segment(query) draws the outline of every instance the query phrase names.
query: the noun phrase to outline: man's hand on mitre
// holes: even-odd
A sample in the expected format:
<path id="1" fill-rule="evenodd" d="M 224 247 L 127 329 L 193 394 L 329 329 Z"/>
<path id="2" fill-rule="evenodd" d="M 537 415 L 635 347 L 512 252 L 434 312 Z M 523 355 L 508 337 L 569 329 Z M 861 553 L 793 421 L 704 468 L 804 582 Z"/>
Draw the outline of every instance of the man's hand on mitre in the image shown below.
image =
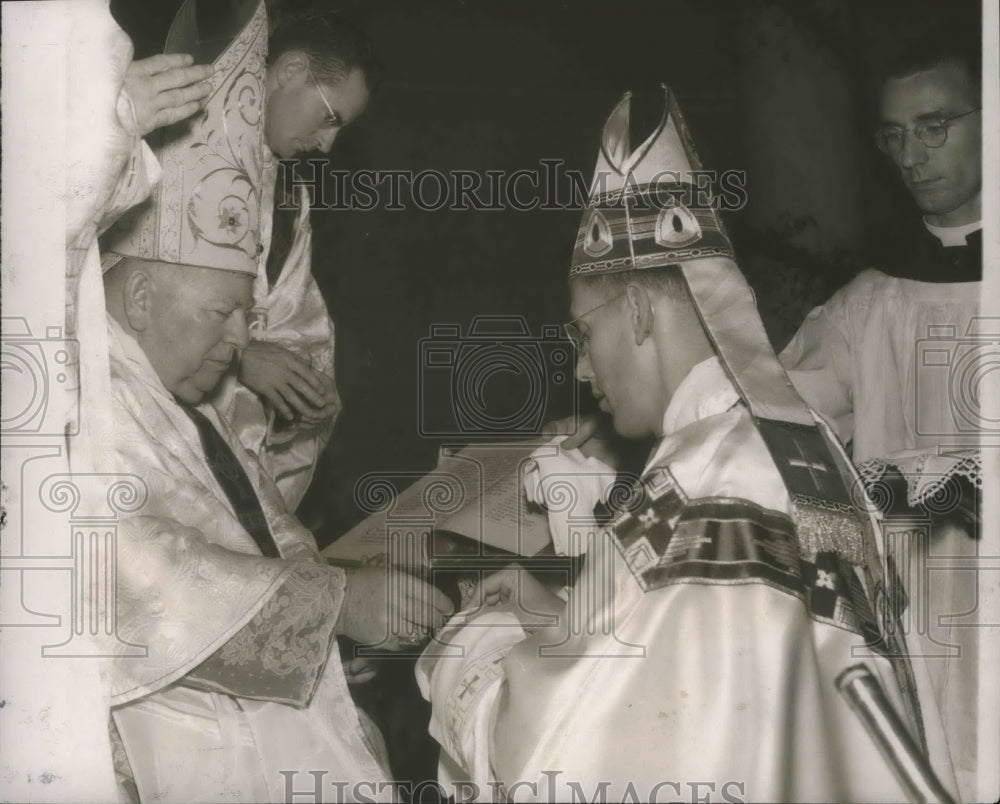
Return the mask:
<path id="1" fill-rule="evenodd" d="M 124 82 L 124 90 L 128 96 L 140 137 L 158 128 L 185 119 L 204 107 L 211 92 L 210 78 L 213 73 L 212 65 L 194 65 L 192 56 L 185 54 L 159 54 L 146 59 L 134 61 L 129 65 Z"/>

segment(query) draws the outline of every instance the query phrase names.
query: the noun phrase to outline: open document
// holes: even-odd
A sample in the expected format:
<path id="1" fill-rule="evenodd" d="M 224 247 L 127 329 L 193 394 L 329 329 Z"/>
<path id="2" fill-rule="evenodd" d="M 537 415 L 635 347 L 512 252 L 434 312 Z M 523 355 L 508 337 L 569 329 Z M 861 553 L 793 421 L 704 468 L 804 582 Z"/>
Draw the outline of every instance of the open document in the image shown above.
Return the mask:
<path id="1" fill-rule="evenodd" d="M 497 444 L 473 445 L 460 449 L 442 448 L 437 467 L 425 475 L 386 472 L 365 475 L 356 486 L 356 502 L 371 515 L 324 550 L 324 556 L 336 563 L 389 564 L 414 567 L 438 566 L 461 557 L 508 559 L 513 556 L 534 556 L 551 545 L 545 510 L 528 501 L 523 489 L 523 475 L 531 468 L 531 454 L 540 447 L 536 440 Z M 540 449 L 559 450 L 554 444 Z"/>

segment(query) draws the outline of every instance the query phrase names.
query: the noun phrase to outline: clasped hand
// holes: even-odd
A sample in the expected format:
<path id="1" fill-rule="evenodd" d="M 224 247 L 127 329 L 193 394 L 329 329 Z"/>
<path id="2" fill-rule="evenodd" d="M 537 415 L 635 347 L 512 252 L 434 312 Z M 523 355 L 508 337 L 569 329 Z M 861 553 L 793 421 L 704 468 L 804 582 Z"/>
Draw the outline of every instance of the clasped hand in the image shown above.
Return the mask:
<path id="1" fill-rule="evenodd" d="M 335 631 L 361 644 L 381 646 L 394 651 L 423 642 L 432 631 L 442 626 L 446 617 L 454 612 L 453 604 L 441 591 L 415 576 L 392 568 L 364 567 L 346 569 L 347 583 L 345 597 Z"/>
<path id="2" fill-rule="evenodd" d="M 289 349 L 276 343 L 264 341 L 251 341 L 243 351 L 240 360 L 238 377 L 241 383 L 271 404 L 280 416 L 290 421 L 298 420 L 305 425 L 319 424 L 335 416 L 341 407 L 332 379 L 323 373 L 312 368 L 307 361 L 302 359 Z"/>

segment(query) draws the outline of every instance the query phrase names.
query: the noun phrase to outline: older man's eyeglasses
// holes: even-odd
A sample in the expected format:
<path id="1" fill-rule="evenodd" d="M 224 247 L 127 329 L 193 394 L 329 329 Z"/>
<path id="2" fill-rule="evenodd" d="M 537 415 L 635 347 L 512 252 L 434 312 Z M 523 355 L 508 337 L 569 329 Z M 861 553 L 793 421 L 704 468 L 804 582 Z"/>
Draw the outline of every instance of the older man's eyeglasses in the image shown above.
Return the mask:
<path id="1" fill-rule="evenodd" d="M 319 96 L 327 110 L 328 114 L 324 121 L 324 125 L 331 128 L 341 126 L 341 118 L 329 103 L 311 69 L 307 66 L 307 71 Z"/>
<path id="2" fill-rule="evenodd" d="M 591 333 L 585 332 L 579 327 L 579 323 L 586 317 L 626 295 L 626 293 L 621 293 L 590 309 L 571 321 L 562 325 L 567 337 L 571 341 L 581 356 L 586 355 Z"/>
<path id="3" fill-rule="evenodd" d="M 949 131 L 954 122 L 982 110 L 978 107 L 950 117 L 925 120 L 911 128 L 887 125 L 880 128 L 876 133 L 875 138 L 877 146 L 882 152 L 894 156 L 901 154 L 905 139 L 906 133 L 912 131 L 918 140 L 925 146 L 931 148 L 939 148 L 946 143 Z"/>

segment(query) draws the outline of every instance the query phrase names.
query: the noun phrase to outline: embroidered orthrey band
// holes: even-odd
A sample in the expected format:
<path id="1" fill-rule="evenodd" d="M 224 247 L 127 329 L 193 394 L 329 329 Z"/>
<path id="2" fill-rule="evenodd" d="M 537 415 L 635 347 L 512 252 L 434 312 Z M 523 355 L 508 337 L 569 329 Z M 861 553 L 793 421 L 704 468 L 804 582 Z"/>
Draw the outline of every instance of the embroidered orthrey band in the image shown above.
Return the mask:
<path id="1" fill-rule="evenodd" d="M 679 582 L 724 585 L 762 583 L 802 600 L 813 618 L 861 635 L 868 644 L 877 649 L 881 644 L 880 633 L 864 589 L 854 567 L 837 551 L 820 551 L 807 559 L 801 553 L 795 525 L 787 515 L 740 499 L 712 498 L 683 502 L 672 492 L 619 519 L 615 526 L 616 545 L 642 589 L 648 593 Z"/>
<path id="2" fill-rule="evenodd" d="M 758 419 L 756 424 L 783 479 L 792 499 L 803 557 L 810 561 L 820 552 L 835 552 L 856 566 L 863 566 L 869 557 L 863 521 L 866 514 L 854 505 L 854 496 L 846 486 L 843 474 L 821 431 L 816 427 L 808 427 L 792 422 Z M 855 488 L 855 496 L 862 490 Z"/>

